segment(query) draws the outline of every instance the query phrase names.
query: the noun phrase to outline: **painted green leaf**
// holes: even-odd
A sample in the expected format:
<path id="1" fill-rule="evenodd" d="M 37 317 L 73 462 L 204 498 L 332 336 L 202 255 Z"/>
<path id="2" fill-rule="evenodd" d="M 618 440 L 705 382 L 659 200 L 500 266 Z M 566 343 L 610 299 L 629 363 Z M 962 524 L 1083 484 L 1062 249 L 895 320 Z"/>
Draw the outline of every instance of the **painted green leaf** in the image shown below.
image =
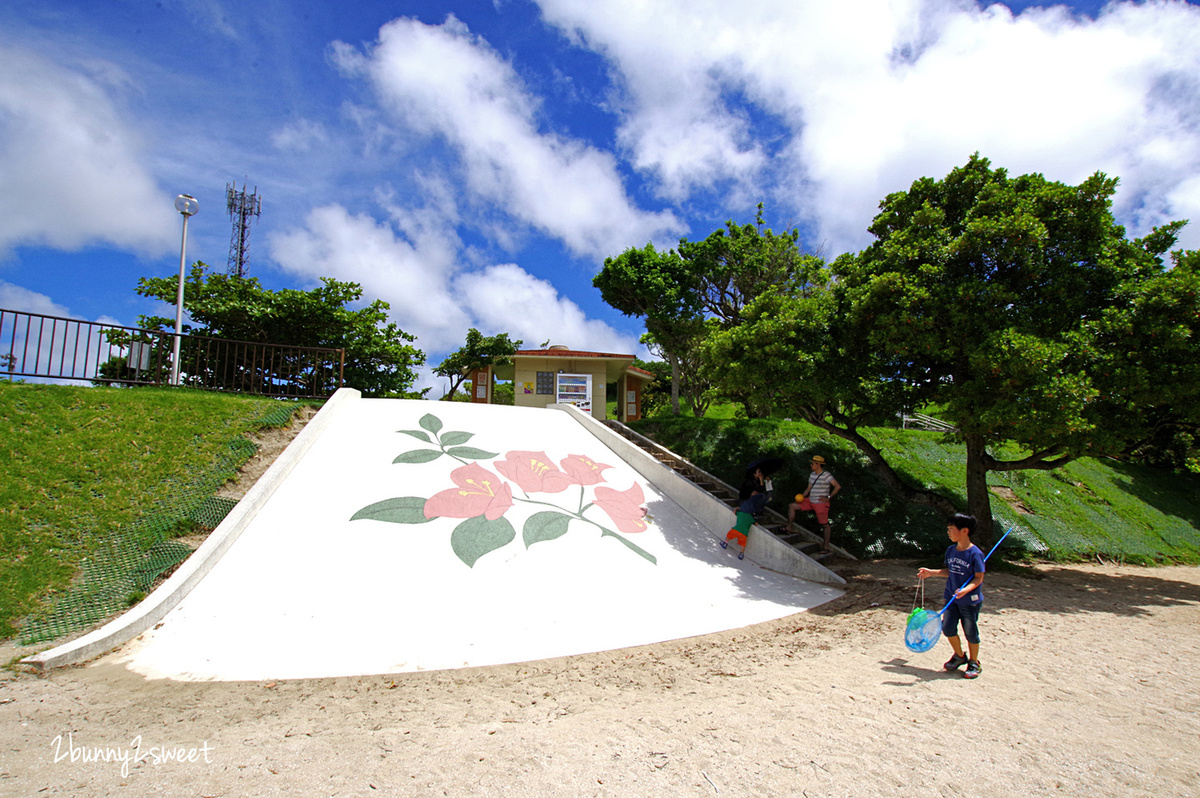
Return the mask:
<path id="1" fill-rule="evenodd" d="M 425 414 L 418 423 L 424 429 L 436 435 L 442 428 L 443 424 L 439 419 L 431 414 Z"/>
<path id="2" fill-rule="evenodd" d="M 456 457 L 467 459 L 485 459 L 499 457 L 498 453 L 490 452 L 480 449 L 472 447 L 458 446 L 447 450 L 447 454 Z"/>
<path id="3" fill-rule="evenodd" d="M 419 430 L 398 430 L 399 433 L 407 434 L 425 442 L 433 442 L 425 431 Z"/>
<path id="4" fill-rule="evenodd" d="M 601 536 L 614 538 L 633 551 L 644 558 L 652 564 L 657 565 L 657 561 L 656 557 L 635 544 L 622 535 L 602 527 Z"/>
<path id="5" fill-rule="evenodd" d="M 442 435 L 440 441 L 443 446 L 456 446 L 464 443 L 474 436 L 474 433 L 458 431 L 452 431 Z"/>
<path id="6" fill-rule="evenodd" d="M 443 453 L 437 450 L 426 449 L 424 450 L 415 450 L 403 453 L 399 455 L 393 460 L 393 464 L 401 463 L 418 464 L 431 462 L 441 456 Z"/>
<path id="7" fill-rule="evenodd" d="M 354 514 L 350 520 L 366 519 L 405 524 L 414 524 L 425 523 L 433 519 L 426 518 L 424 511 L 426 499 L 419 497 L 397 497 L 375 503 L 361 509 Z"/>
<path id="8" fill-rule="evenodd" d="M 534 543 L 556 539 L 566 533 L 571 517 L 562 513 L 552 512 L 540 512 L 528 517 L 523 529 L 523 540 L 527 548 Z"/>
<path id="9" fill-rule="evenodd" d="M 516 532 L 511 523 L 502 517 L 494 521 L 488 521 L 483 515 L 465 520 L 456 527 L 451 536 L 451 544 L 454 552 L 468 567 L 472 567 L 479 558 L 506 545 L 516 538 Z"/>

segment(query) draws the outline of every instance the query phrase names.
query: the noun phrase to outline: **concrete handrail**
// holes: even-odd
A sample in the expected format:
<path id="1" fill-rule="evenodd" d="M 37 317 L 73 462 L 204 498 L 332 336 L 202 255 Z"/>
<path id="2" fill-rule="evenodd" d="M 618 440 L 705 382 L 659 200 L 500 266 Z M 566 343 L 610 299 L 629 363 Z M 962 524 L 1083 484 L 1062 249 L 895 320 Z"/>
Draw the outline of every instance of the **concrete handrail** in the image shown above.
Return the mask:
<path id="1" fill-rule="evenodd" d="M 714 538 L 719 541 L 736 520 L 736 512 L 701 488 L 664 465 L 643 449 L 573 405 L 558 404 L 549 406 L 566 412 L 623 459 L 658 490 L 684 509 L 700 524 L 713 532 Z M 766 568 L 813 582 L 844 585 L 846 581 L 833 571 L 782 541 L 761 526 L 755 524 L 751 529 L 746 548 L 746 558 Z"/>
<path id="2" fill-rule="evenodd" d="M 619 427 L 622 435 L 635 437 L 643 449 L 648 447 L 674 458 L 685 464 L 689 471 L 736 495 L 739 493 L 738 489 L 719 479 L 653 440 L 641 434 L 619 421 L 607 420 L 604 424 Z M 770 506 L 765 506 L 761 514 L 766 516 L 778 525 L 784 526 L 789 523 L 787 517 Z M 792 522 L 793 527 L 810 542 L 823 543 L 823 537 L 796 522 Z M 829 548 L 847 559 L 858 560 L 855 556 L 838 545 L 831 543 Z"/>

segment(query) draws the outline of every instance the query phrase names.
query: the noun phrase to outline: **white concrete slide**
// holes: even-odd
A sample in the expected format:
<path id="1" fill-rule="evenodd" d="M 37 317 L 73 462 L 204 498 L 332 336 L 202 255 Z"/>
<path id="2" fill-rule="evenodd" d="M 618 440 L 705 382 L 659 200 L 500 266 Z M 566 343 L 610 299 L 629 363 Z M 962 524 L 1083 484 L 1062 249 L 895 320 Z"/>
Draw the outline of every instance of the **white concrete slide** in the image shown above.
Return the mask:
<path id="1" fill-rule="evenodd" d="M 163 586 L 125 616 L 76 641 L 28 659 L 44 668 L 83 661 L 125 644 L 105 661 L 116 661 L 147 677 L 187 680 L 257 680 L 377 674 L 518 662 L 647 644 L 736 628 L 800 612 L 841 595 L 836 588 L 787 575 L 804 568 L 753 534 L 746 561 L 718 545 L 733 513 L 581 413 L 448 402 L 368 399 L 344 390 L 331 400 L 211 537 Z"/>

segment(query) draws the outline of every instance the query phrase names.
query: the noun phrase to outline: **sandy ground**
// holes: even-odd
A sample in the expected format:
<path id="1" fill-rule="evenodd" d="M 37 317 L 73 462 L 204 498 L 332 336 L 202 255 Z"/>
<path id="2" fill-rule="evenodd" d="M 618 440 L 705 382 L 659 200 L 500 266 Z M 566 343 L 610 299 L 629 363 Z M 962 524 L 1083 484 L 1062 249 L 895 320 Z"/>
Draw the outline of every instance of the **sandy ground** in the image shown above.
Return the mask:
<path id="1" fill-rule="evenodd" d="M 945 643 L 927 654 L 911 654 L 902 645 L 903 620 L 912 602 L 913 569 L 907 564 L 875 561 L 854 567 L 848 595 L 816 610 L 743 630 L 628 650 L 508 666 L 381 677 L 258 683 L 151 682 L 105 662 L 39 676 L 7 673 L 0 684 L 0 795 L 328 795 L 705 796 L 709 795 L 906 796 L 974 795 L 1185 796 L 1200 794 L 1200 573 L 1190 568 L 1040 567 L 1038 579 L 995 573 L 988 577 L 981 678 L 972 682 L 938 670 L 949 652 Z"/>
<path id="2" fill-rule="evenodd" d="M 259 683 L 182 683 L 146 680 L 106 661 L 41 675 L 0 671 L 0 795 L 155 796 L 339 795 L 670 796 L 1192 796 L 1200 793 L 1200 570 L 1180 567 L 1040 566 L 1027 575 L 991 573 L 981 623 L 983 676 L 974 682 L 939 670 L 950 651 L 944 642 L 927 654 L 912 654 L 902 644 L 904 618 L 913 604 L 914 564 L 881 560 L 840 569 L 850 582 L 846 596 L 806 613 L 737 631 L 619 651 L 513 665 L 389 676 Z M 312 640 L 314 646 L 343 646 L 339 640 Z"/>

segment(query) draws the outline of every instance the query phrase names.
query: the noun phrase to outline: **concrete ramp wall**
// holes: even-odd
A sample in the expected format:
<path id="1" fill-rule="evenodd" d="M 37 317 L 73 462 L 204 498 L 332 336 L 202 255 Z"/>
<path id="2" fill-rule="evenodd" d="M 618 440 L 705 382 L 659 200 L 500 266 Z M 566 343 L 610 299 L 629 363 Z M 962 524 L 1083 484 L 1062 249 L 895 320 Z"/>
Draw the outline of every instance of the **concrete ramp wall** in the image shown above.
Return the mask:
<path id="1" fill-rule="evenodd" d="M 146 677 L 194 680 L 247 680 L 375 674 L 516 662 L 651 643 L 739 627 L 799 612 L 840 595 L 836 589 L 788 576 L 752 562 L 762 547 L 753 537 L 746 561 L 717 545 L 730 523 L 711 506 L 720 503 L 622 445 L 591 419 L 570 411 L 404 400 L 364 400 L 354 392 L 339 392 L 195 556 L 138 608 L 86 640 L 39 656 L 45 666 L 79 661 L 139 635 L 113 657 Z"/>

